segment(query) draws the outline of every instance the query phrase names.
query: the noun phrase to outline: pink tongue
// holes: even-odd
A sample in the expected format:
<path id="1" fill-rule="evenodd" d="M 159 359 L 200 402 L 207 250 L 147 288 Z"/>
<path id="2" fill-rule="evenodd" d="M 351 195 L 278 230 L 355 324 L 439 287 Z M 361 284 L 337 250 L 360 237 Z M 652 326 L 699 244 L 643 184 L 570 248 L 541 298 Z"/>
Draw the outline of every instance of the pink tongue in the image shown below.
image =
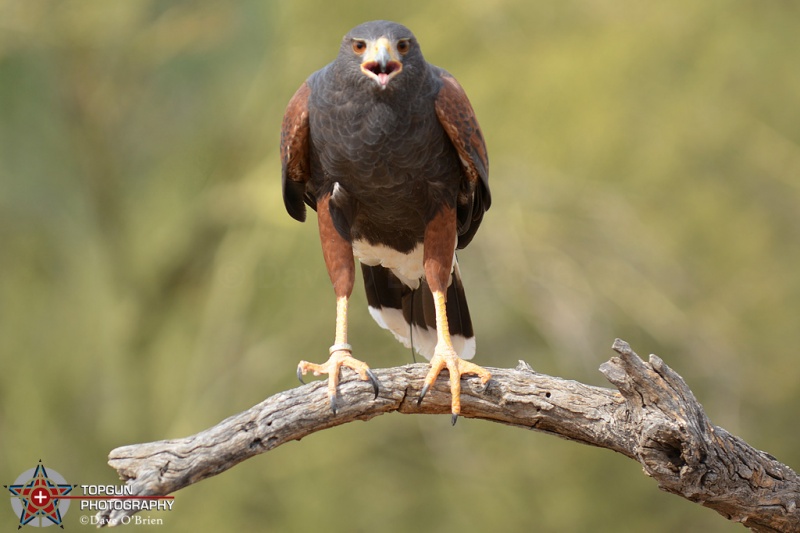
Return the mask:
<path id="1" fill-rule="evenodd" d="M 377 75 L 381 85 L 386 85 L 388 81 L 388 74 L 384 73 L 380 73 Z"/>

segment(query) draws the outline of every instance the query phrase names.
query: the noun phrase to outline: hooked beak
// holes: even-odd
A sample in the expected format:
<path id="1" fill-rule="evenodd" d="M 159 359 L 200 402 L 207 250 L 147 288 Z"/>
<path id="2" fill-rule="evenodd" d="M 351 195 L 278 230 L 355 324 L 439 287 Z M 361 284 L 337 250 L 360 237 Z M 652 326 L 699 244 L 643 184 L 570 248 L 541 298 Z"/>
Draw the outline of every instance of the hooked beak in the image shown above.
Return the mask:
<path id="1" fill-rule="evenodd" d="M 402 64 L 399 60 L 396 52 L 388 39 L 382 37 L 376 41 L 368 43 L 368 49 L 364 55 L 364 59 L 361 65 L 361 71 L 366 75 L 376 81 L 382 90 L 386 89 L 388 82 L 403 70 Z"/>

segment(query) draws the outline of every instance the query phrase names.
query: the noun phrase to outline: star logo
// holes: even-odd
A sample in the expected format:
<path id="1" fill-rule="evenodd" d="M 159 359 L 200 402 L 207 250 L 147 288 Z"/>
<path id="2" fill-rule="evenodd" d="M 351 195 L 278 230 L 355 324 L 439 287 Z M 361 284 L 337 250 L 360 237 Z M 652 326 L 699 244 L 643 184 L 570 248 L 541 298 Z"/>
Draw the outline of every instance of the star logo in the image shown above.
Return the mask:
<path id="1" fill-rule="evenodd" d="M 62 518 L 69 505 L 69 501 L 62 498 L 71 492 L 74 486 L 66 483 L 65 479 L 52 469 L 49 474 L 40 460 L 37 466 L 19 476 L 13 485 L 5 486 L 13 496 L 11 502 L 15 512 L 19 514 L 19 524 L 18 529 L 25 525 L 30 525 L 34 527 L 46 527 L 52 525 L 57 525 L 63 529 Z"/>

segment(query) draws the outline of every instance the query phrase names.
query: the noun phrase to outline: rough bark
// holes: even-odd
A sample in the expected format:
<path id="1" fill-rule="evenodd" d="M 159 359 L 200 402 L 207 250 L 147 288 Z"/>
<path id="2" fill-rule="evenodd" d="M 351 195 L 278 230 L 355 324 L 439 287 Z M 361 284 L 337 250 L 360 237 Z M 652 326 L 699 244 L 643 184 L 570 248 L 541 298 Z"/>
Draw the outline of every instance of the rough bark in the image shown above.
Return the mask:
<path id="1" fill-rule="evenodd" d="M 493 377 L 484 388 L 476 378 L 465 378 L 462 384 L 462 416 L 493 421 L 552 434 L 582 443 L 613 450 L 642 463 L 645 473 L 656 480 L 660 488 L 713 509 L 724 516 L 758 532 L 800 531 L 800 478 L 792 469 L 712 423 L 682 378 L 654 354 L 644 363 L 623 340 L 615 341 L 613 348 L 620 355 L 603 364 L 600 370 L 618 390 L 606 389 L 536 373 L 524 361 L 514 369 L 490 368 Z M 441 377 L 420 406 L 416 403 L 427 369 L 425 363 L 373 371 L 381 383 L 381 394 L 375 400 L 370 384 L 345 371 L 340 386 L 340 409 L 335 416 L 329 408 L 325 381 L 317 381 L 270 397 L 253 407 L 191 437 L 119 447 L 110 453 L 109 463 L 126 480 L 134 495 L 165 495 L 224 471 L 246 459 L 324 429 L 357 420 L 367 420 L 393 410 L 408 414 L 446 414 L 450 408 L 449 385 L 446 376 Z M 135 511 L 109 511 L 98 514 L 98 523 L 112 525 Z"/>

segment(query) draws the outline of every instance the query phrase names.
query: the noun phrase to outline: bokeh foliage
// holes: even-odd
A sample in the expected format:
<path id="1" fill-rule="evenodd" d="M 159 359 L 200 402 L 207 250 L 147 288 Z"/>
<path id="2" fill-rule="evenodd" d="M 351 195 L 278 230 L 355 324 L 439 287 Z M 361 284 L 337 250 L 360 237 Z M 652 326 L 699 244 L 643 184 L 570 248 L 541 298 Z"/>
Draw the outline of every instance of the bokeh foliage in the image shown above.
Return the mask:
<path id="1" fill-rule="evenodd" d="M 523 358 L 540 371 L 603 386 L 597 367 L 612 355 L 608 348 L 615 337 L 627 339 L 640 354 L 657 353 L 686 378 L 713 421 L 796 468 L 800 465 L 800 383 L 796 361 L 800 337 L 800 90 L 798 6 L 790 2 L 636 2 L 495 0 L 378 2 L 86 1 L 8 0 L 0 1 L 0 450 L 0 473 L 5 484 L 41 459 L 75 483 L 114 483 L 104 458 L 114 446 L 191 434 L 294 384 L 298 359 L 322 360 L 332 339 L 335 304 L 319 251 L 314 216 L 305 226 L 288 219 L 280 200 L 278 136 L 283 107 L 306 75 L 331 60 L 345 31 L 364 20 L 388 17 L 414 29 L 429 60 L 455 73 L 470 95 L 489 143 L 494 204 L 474 242 L 460 257 L 478 337 L 480 364 L 508 367 Z M 663 493 L 628 459 L 550 437 L 464 419 L 453 429 L 446 418 L 391 415 L 335 429 L 292 443 L 179 493 L 161 531 L 728 531 L 741 530 L 710 511 Z M 354 298 L 351 333 L 358 355 L 377 368 L 410 362 L 410 354 L 371 322 L 359 287 Z M 73 509 L 66 525 L 80 528 Z M 10 505 L 0 519 L 13 525 Z"/>

